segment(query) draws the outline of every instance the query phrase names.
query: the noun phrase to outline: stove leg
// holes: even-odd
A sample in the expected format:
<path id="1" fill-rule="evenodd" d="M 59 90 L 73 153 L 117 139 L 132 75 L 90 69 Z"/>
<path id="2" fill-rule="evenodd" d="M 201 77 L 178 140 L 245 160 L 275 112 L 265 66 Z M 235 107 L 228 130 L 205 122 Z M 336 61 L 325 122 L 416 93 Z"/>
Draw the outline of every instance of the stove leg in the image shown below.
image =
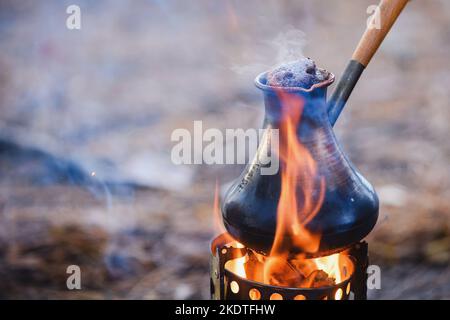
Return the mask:
<path id="1" fill-rule="evenodd" d="M 369 262 L 368 251 L 368 243 L 364 241 L 358 244 L 357 244 L 350 250 L 350 254 L 356 259 L 356 267 L 355 274 L 354 278 L 352 282 L 352 286 L 355 300 L 367 300 L 367 270 Z"/>

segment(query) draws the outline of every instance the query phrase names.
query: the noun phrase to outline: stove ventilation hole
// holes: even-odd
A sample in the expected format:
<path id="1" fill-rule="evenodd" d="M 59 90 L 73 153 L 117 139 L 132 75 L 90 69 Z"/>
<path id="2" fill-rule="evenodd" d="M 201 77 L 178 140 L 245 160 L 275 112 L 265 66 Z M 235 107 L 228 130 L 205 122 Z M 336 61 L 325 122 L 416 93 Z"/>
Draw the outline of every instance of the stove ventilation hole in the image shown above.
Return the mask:
<path id="1" fill-rule="evenodd" d="M 249 296 L 251 300 L 260 300 L 261 298 L 261 294 L 259 290 L 254 288 L 252 288 L 249 292 Z"/>
<path id="2" fill-rule="evenodd" d="M 335 300 L 341 300 L 343 295 L 343 291 L 340 287 L 337 291 L 336 289 L 335 298 Z"/>
<path id="3" fill-rule="evenodd" d="M 270 300 L 283 300 L 283 298 L 281 294 L 277 293 L 273 293 L 270 297 Z"/>
<path id="4" fill-rule="evenodd" d="M 230 284 L 231 291 L 236 294 L 239 292 L 239 286 L 237 282 L 236 281 L 232 281 Z"/>

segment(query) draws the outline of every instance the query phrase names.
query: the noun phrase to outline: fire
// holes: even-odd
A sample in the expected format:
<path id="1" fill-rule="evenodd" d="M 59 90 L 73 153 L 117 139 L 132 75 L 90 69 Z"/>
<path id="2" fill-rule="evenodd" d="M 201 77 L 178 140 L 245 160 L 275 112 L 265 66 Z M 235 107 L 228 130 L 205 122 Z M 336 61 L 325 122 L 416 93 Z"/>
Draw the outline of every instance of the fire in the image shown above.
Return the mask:
<path id="1" fill-rule="evenodd" d="M 279 92 L 282 103 L 282 117 L 280 127 L 280 142 L 279 155 L 281 162 L 281 192 L 277 212 L 277 224 L 275 237 L 268 260 L 264 268 L 264 282 L 270 283 L 277 273 L 287 262 L 289 254 L 293 251 L 317 252 L 320 242 L 320 236 L 308 231 L 305 226 L 316 214 L 319 210 L 324 199 L 325 182 L 323 178 L 317 180 L 317 166 L 308 149 L 299 142 L 296 132 L 297 126 L 300 121 L 303 108 L 303 99 L 296 95 Z M 313 194 L 316 189 L 320 190 L 318 195 L 315 199 Z"/>
<path id="2" fill-rule="evenodd" d="M 233 270 L 234 273 L 243 278 L 247 277 L 245 266 L 245 264 L 247 260 L 247 256 L 244 256 L 230 260 L 226 263 L 226 268 Z M 235 240 L 231 245 L 232 247 L 239 248 L 244 248 L 244 246 Z"/>
<path id="3" fill-rule="evenodd" d="M 314 262 L 319 270 L 323 270 L 325 272 L 330 276 L 328 277 L 334 278 L 336 283 L 340 283 L 344 280 L 341 274 L 340 253 L 335 254 L 328 256 L 314 259 Z"/>
<path id="4" fill-rule="evenodd" d="M 244 248 L 244 246 L 233 238 L 224 228 L 220 212 L 219 186 L 218 180 L 216 181 L 214 198 L 213 211 L 214 215 L 215 227 L 220 234 L 224 234 L 226 237 L 226 241 L 230 247 L 239 248 Z M 234 259 L 228 261 L 226 266 L 236 274 L 241 277 L 246 278 L 246 271 L 244 265 L 246 261 L 246 255 L 241 257 L 234 257 Z"/>
<path id="5" fill-rule="evenodd" d="M 344 252 L 316 258 L 307 258 L 305 253 L 318 253 L 321 235 L 312 232 L 305 227 L 320 210 L 325 197 L 325 179 L 318 174 L 317 164 L 309 151 L 299 140 L 297 136 L 297 130 L 303 110 L 303 99 L 299 96 L 284 92 L 280 90 L 279 95 L 282 105 L 282 115 L 280 123 L 280 142 L 279 155 L 281 167 L 281 192 L 277 210 L 277 225 L 273 244 L 268 256 L 264 256 L 251 250 L 247 250 L 247 255 L 236 259 L 225 267 L 240 276 L 256 281 L 271 285 L 290 287 L 307 288 L 330 286 L 340 283 L 348 278 L 352 271 L 352 263 Z M 342 296 L 342 292 L 338 291 L 335 297 L 338 301 Z M 230 239 L 230 243 L 238 243 L 234 239 Z M 304 252 L 300 254 L 292 256 L 296 252 Z"/>

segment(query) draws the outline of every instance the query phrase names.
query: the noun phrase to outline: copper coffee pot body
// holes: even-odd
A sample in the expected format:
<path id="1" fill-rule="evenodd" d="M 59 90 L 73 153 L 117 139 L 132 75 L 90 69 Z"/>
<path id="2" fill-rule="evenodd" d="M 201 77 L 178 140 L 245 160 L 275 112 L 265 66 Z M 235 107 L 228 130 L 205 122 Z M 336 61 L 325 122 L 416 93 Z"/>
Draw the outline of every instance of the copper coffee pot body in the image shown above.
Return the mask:
<path id="1" fill-rule="evenodd" d="M 296 127 L 296 134 L 300 143 L 307 148 L 317 167 L 317 177 L 323 177 L 325 184 L 324 196 L 319 211 L 305 226 L 307 230 L 320 235 L 320 246 L 318 252 L 332 251 L 360 241 L 373 229 L 378 217 L 378 198 L 372 186 L 356 169 L 343 152 L 333 132 L 326 109 L 326 89 L 334 80 L 334 75 L 330 74 L 328 80 L 315 85 L 309 89 L 295 88 L 279 88 L 266 85 L 266 74 L 262 73 L 255 81 L 257 87 L 263 91 L 265 106 L 264 128 L 279 129 L 283 120 L 281 113 L 284 108 L 289 108 L 280 97 L 280 92 L 300 98 L 303 102 L 301 120 Z M 281 174 L 279 169 L 274 175 L 261 174 L 262 165 L 255 160 L 247 165 L 244 171 L 225 194 L 222 204 L 222 212 L 224 224 L 228 232 L 238 241 L 251 248 L 264 253 L 269 253 L 273 243 L 277 222 L 277 211 L 281 190 Z M 267 153 L 268 144 L 260 143 L 257 153 Z M 311 190 L 314 197 L 320 190 Z M 284 165 L 280 158 L 280 166 Z"/>

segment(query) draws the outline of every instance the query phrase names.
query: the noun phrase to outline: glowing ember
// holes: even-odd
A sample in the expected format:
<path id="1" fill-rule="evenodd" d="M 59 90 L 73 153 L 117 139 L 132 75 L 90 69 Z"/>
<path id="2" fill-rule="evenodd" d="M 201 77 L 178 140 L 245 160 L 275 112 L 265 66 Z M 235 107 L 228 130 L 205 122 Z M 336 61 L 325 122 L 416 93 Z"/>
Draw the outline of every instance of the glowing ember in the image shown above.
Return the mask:
<path id="1" fill-rule="evenodd" d="M 315 288 L 332 286 L 340 283 L 346 280 L 353 274 L 354 269 L 353 263 L 346 252 L 338 253 L 323 257 L 306 259 L 298 256 L 291 259 L 284 260 L 278 259 L 275 265 L 271 262 L 273 258 L 264 256 L 248 249 L 245 256 L 229 260 L 225 265 L 226 269 L 243 278 L 262 283 L 275 286 L 297 288 Z M 270 279 L 264 276 L 264 271 L 272 267 Z M 335 297 L 338 301 L 342 296 L 342 292 L 337 291 Z"/>

